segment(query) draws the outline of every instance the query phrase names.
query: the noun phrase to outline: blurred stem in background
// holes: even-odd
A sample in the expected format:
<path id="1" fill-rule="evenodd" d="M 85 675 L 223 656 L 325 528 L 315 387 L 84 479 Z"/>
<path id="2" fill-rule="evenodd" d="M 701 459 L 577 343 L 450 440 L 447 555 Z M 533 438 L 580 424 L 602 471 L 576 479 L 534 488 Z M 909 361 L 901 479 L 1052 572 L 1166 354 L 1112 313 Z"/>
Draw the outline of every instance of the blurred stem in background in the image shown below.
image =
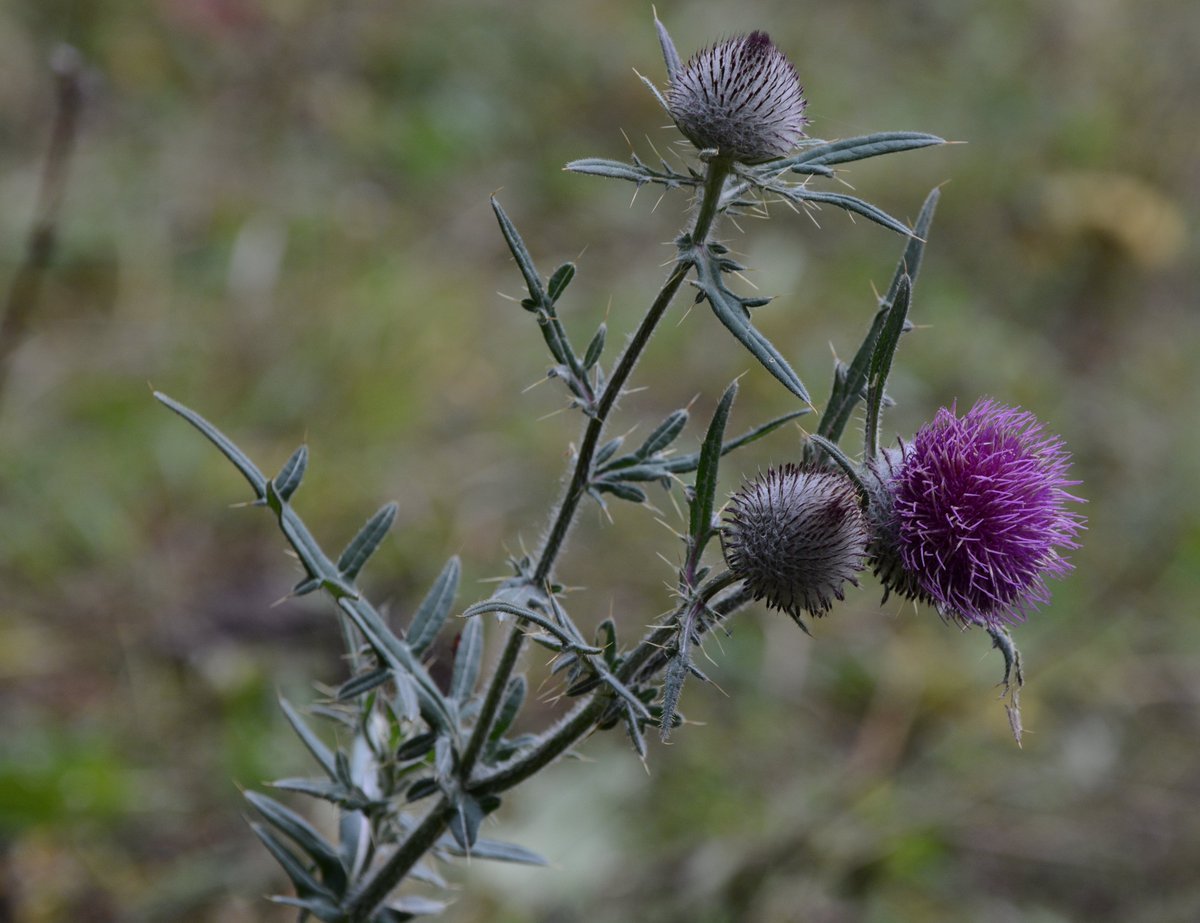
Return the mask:
<path id="1" fill-rule="evenodd" d="M 55 113 L 50 143 L 43 166 L 33 218 L 27 239 L 25 257 L 11 282 L 0 318 L 0 396 L 2 396 L 13 356 L 24 337 L 39 300 L 44 277 L 57 249 L 57 226 L 66 184 L 69 163 L 74 150 L 83 100 L 82 83 L 82 60 L 75 48 L 64 44 L 55 49 L 50 64 L 55 80 Z"/>

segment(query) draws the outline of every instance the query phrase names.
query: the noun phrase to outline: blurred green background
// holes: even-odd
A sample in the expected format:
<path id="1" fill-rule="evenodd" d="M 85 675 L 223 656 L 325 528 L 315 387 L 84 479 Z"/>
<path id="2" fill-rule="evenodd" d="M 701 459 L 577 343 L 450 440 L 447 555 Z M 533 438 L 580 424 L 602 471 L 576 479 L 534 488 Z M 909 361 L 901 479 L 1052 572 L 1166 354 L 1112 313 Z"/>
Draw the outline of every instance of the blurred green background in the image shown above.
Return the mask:
<path id="1" fill-rule="evenodd" d="M 520 290 L 487 203 L 496 190 L 544 270 L 579 257 L 581 270 L 563 306 L 570 329 L 582 341 L 604 317 L 617 344 L 655 292 L 688 202 L 560 170 L 577 156 L 622 157 L 670 150 L 677 137 L 632 69 L 664 81 L 649 4 L 627 0 L 346 0 L 7 0 L 0 8 L 0 289 L 20 265 L 54 107 L 47 58 L 58 41 L 76 44 L 89 66 L 84 119 L 62 214 L 60 249 L 0 404 L 0 921 L 237 921 L 290 919 L 259 897 L 285 885 L 243 822 L 239 787 L 308 769 L 274 702 L 344 675 L 333 617 L 318 601 L 280 603 L 297 573 L 267 515 L 229 508 L 246 497 L 240 478 L 193 431 L 151 399 L 149 383 L 207 414 L 269 471 L 306 439 L 313 457 L 298 508 L 335 551 L 382 501 L 397 499 L 401 518 L 364 579 L 402 617 L 450 553 L 465 559 L 464 604 L 484 595 L 509 554 L 536 543 L 578 425 L 553 382 L 529 391 L 548 366 L 530 317 L 496 293 Z M 661 1 L 658 9 L 682 52 L 735 32 L 764 27 L 799 67 L 817 138 L 910 128 L 969 143 L 857 164 L 843 175 L 861 195 L 910 220 L 930 187 L 946 183 L 894 382 L 887 434 L 909 434 L 941 404 L 989 395 L 1033 409 L 1073 450 L 1090 529 L 1051 605 L 1016 633 L 1027 660 L 1024 750 L 1015 747 L 995 692 L 1001 664 L 984 637 L 880 597 L 872 580 L 805 637 L 781 616 L 751 609 L 709 651 L 718 688 L 689 684 L 682 705 L 693 722 L 641 765 L 617 732 L 586 744 L 588 762 L 560 764 L 510 799 L 488 831 L 550 855 L 550 871 L 471 865 L 447 920 L 468 921 L 1193 921 L 1200 918 L 1200 540 L 1196 217 L 1200 214 L 1200 6 L 1185 0 L 940 0 L 718 3 Z M 780 297 L 755 316 L 822 401 L 834 352 L 854 350 L 903 244 L 880 228 L 825 210 L 815 222 L 783 210 L 726 231 L 762 292 Z M 680 307 L 652 345 L 612 428 L 646 427 L 689 400 L 702 420 L 730 379 L 748 370 L 732 425 L 738 431 L 793 408 L 786 392 L 747 359 L 707 312 Z M 648 510 L 617 504 L 610 524 L 588 507 L 559 570 L 585 623 L 613 613 L 631 635 L 665 607 L 676 544 Z M 790 428 L 729 459 L 724 485 L 796 456 L 801 434 Z M 553 718 L 548 684 L 529 725 Z"/>

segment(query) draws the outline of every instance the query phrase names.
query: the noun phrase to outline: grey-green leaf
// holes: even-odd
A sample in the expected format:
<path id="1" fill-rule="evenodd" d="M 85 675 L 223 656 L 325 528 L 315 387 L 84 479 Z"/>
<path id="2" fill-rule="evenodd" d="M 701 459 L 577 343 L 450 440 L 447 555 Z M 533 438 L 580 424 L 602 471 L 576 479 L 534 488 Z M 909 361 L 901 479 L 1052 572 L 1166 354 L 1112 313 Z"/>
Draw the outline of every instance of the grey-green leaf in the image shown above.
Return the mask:
<path id="1" fill-rule="evenodd" d="M 720 283 L 719 270 L 712 257 L 707 254 L 700 254 L 696 258 L 697 279 L 693 282 L 706 297 L 715 315 L 744 347 L 775 377 L 793 394 L 806 404 L 811 403 L 808 392 L 798 376 L 779 352 L 752 324 L 747 309 Z"/>
<path id="2" fill-rule="evenodd" d="M 306 445 L 301 445 L 286 462 L 273 480 L 277 494 L 285 501 L 289 500 L 298 488 L 306 471 L 308 460 L 308 450 Z"/>
<path id="3" fill-rule="evenodd" d="M 449 806 L 448 827 L 459 848 L 473 855 L 473 847 L 477 840 L 479 827 L 485 815 L 480 803 L 472 796 L 462 795 L 456 804 Z"/>
<path id="4" fill-rule="evenodd" d="M 258 499 L 265 499 L 267 479 L 248 457 L 218 429 L 197 413 L 160 392 L 154 392 L 154 397 L 166 406 L 189 422 L 207 438 L 239 470 L 254 490 Z"/>
<path id="5" fill-rule="evenodd" d="M 601 650 L 584 645 L 577 637 L 573 637 L 569 631 L 546 616 L 539 613 L 532 609 L 502 600 L 493 598 L 470 606 L 463 613 L 464 618 L 472 618 L 477 615 L 495 612 L 509 614 L 543 628 L 561 642 L 562 648 L 590 654 L 598 654 Z"/>
<path id="6" fill-rule="evenodd" d="M 564 169 L 570 172 L 623 179 L 640 184 L 649 181 L 650 177 L 644 171 L 633 165 L 621 162 L 599 158 L 585 158 L 568 163 Z"/>
<path id="7" fill-rule="evenodd" d="M 592 339 L 586 348 L 583 366 L 585 370 L 591 369 L 599 361 L 604 349 L 606 338 L 606 324 L 601 323 Z"/>
<path id="8" fill-rule="evenodd" d="M 937 136 L 920 132 L 894 131 L 855 137 L 813 146 L 789 160 L 791 165 L 814 164 L 829 166 L 887 154 L 943 144 L 945 140 Z"/>
<path id="9" fill-rule="evenodd" d="M 414 615 L 408 631 L 407 639 L 410 647 L 417 656 L 421 656 L 430 646 L 449 615 L 456 595 L 461 571 L 461 565 L 458 556 L 449 559 L 428 593 Z"/>
<path id="10" fill-rule="evenodd" d="M 481 620 L 472 619 L 466 621 L 461 633 L 455 658 L 450 688 L 452 698 L 461 703 L 466 701 L 473 691 L 480 671 L 484 647 L 483 624 Z"/>
<path id="11" fill-rule="evenodd" d="M 882 226 L 905 236 L 912 236 L 914 231 L 881 209 L 857 197 L 839 193 L 826 192 L 800 187 L 792 187 L 788 194 L 793 200 L 829 204 L 860 215 Z"/>
<path id="12" fill-rule="evenodd" d="M 665 27 L 655 14 L 655 25 L 666 66 L 669 80 L 674 81 L 682 70 L 682 62 L 674 44 Z"/>
<path id="13" fill-rule="evenodd" d="M 834 443 L 839 441 L 850 419 L 854 409 L 866 390 L 870 359 L 880 332 L 903 276 L 908 275 L 911 284 L 915 285 L 941 190 L 935 188 L 927 195 L 914 229 L 914 236 L 908 240 L 903 255 L 896 268 L 887 294 L 878 309 L 868 332 L 850 364 L 842 367 L 835 379 L 829 402 L 820 422 L 818 433 Z"/>
<path id="14" fill-rule="evenodd" d="M 278 701 L 281 709 L 296 733 L 316 760 L 332 780 L 337 778 L 334 756 L 332 752 L 308 726 L 289 702 L 281 696 Z"/>
<path id="15" fill-rule="evenodd" d="M 576 270 L 575 263 L 568 262 L 559 266 L 550 277 L 547 286 L 547 290 L 550 300 L 554 303 L 558 300 L 574 277 Z"/>
<path id="16" fill-rule="evenodd" d="M 911 283 L 908 276 L 903 276 L 885 322 L 881 330 L 872 355 L 868 384 L 864 444 L 866 456 L 871 459 L 876 455 L 878 448 L 879 419 L 887 380 L 896 350 L 907 319 L 911 292 Z"/>
<path id="17" fill-rule="evenodd" d="M 677 438 L 688 421 L 689 415 L 685 409 L 680 409 L 673 412 L 656 428 L 636 451 L 638 457 L 645 459 L 666 448 Z"/>
<path id="18" fill-rule="evenodd" d="M 288 837 L 309 856 L 321 871 L 324 885 L 337 894 L 344 894 L 347 886 L 346 871 L 336 850 L 302 817 L 282 804 L 260 793 L 248 791 L 243 795 L 272 826 Z"/>
<path id="19" fill-rule="evenodd" d="M 538 854 L 518 845 L 484 838 L 477 838 L 470 851 L 471 858 L 494 860 L 534 866 L 546 866 L 550 863 Z M 464 851 L 449 845 L 446 851 L 456 855 L 463 855 Z"/>
<path id="20" fill-rule="evenodd" d="M 734 450 L 762 438 L 793 419 L 811 413 L 811 408 L 806 407 L 781 416 L 748 431 L 733 439 L 722 443 L 721 456 L 728 454 Z M 666 471 L 677 474 L 694 471 L 699 463 L 700 453 L 696 452 L 670 458 L 663 461 L 660 466 Z"/>
<path id="21" fill-rule="evenodd" d="M 317 881 L 300 860 L 269 830 L 259 823 L 250 822 L 251 829 L 272 854 L 288 876 L 297 892 L 302 898 L 311 897 L 322 897 L 336 903 L 336 895 Z"/>
<path id="22" fill-rule="evenodd" d="M 366 673 L 357 675 L 352 677 L 341 685 L 335 693 L 335 699 L 340 702 L 351 701 L 383 684 L 393 675 L 393 671 L 388 668 L 379 668 Z"/>
<path id="23" fill-rule="evenodd" d="M 528 683 L 523 673 L 510 677 L 492 728 L 489 735 L 489 741 L 494 743 L 499 740 L 513 723 L 523 704 L 527 693 Z"/>
<path id="24" fill-rule="evenodd" d="M 696 475 L 694 494 L 691 504 L 690 527 L 689 531 L 693 544 L 702 548 L 710 534 L 717 485 L 719 462 L 724 431 L 738 390 L 736 380 L 727 389 L 716 408 L 701 449 Z"/>
<path id="25" fill-rule="evenodd" d="M 523 276 L 531 298 L 539 303 L 545 302 L 545 294 L 540 277 L 519 233 L 496 199 L 492 196 L 491 203 L 506 242 Z"/>
<path id="26" fill-rule="evenodd" d="M 398 507 L 394 501 L 379 509 L 364 525 L 342 552 L 336 564 L 337 570 L 346 581 L 353 581 L 387 534 L 396 518 Z"/>
<path id="27" fill-rule="evenodd" d="M 632 485 L 607 481 L 597 481 L 592 486 L 594 490 L 601 493 L 609 493 L 621 499 L 638 504 L 646 502 L 647 494 L 641 489 Z"/>

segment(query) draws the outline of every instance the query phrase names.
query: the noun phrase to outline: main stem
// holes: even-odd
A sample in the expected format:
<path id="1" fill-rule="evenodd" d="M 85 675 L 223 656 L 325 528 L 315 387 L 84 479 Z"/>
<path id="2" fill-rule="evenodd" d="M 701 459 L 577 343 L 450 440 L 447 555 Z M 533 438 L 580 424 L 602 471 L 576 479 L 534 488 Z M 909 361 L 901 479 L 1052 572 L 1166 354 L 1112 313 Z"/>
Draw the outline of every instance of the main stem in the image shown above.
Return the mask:
<path id="1" fill-rule="evenodd" d="M 543 587 L 549 579 L 588 484 L 594 457 L 606 422 L 653 333 L 694 263 L 682 247 L 671 272 L 618 360 L 584 432 L 572 476 L 540 552 L 531 583 Z M 409 834 L 391 858 L 377 870 L 347 907 L 346 918 L 350 923 L 360 923 L 367 918 L 434 843 L 448 824 L 445 798 Z M 521 651 L 525 635 L 520 625 L 514 623 L 489 684 L 482 707 L 459 765 L 460 779 L 467 781 L 489 732 L 501 698 Z M 565 718 L 541 749 L 538 765 L 523 763 L 520 777 L 498 787 L 476 785 L 473 795 L 508 788 L 542 768 L 591 729 L 607 702 L 598 694 Z M 697 216 L 689 236 L 689 249 L 705 244 L 719 210 L 721 194 L 733 164 L 723 158 L 709 161 Z M 652 654 L 654 649 L 640 649 L 642 662 Z"/>
<path id="2" fill-rule="evenodd" d="M 691 260 L 681 253 L 661 290 L 629 342 L 613 370 L 583 436 L 572 477 L 543 545 L 532 580 L 540 587 L 549 578 L 569 530 L 579 503 L 585 493 L 595 452 L 608 417 L 655 329 L 692 266 Z M 732 166 L 728 161 L 715 159 L 709 162 L 697 217 L 690 236 L 693 247 L 705 243 L 718 211 L 722 189 Z"/>

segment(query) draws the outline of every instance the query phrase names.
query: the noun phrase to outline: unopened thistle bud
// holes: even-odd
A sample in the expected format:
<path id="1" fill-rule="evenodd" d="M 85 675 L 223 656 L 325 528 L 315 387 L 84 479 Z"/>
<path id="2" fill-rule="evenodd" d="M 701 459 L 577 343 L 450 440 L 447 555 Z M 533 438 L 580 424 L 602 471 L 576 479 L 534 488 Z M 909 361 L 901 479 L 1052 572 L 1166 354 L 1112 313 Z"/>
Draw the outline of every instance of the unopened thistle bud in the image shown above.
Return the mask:
<path id="1" fill-rule="evenodd" d="M 855 574 L 864 568 L 869 530 L 854 484 L 841 473 L 790 466 L 774 468 L 743 486 L 730 500 L 721 535 L 726 563 L 755 598 L 798 619 L 803 611 L 819 617 L 832 607 L 833 599 L 844 599 L 843 586 L 847 581 L 857 586 Z"/>
<path id="2" fill-rule="evenodd" d="M 736 37 L 697 52 L 685 65 L 672 67 L 673 46 L 667 54 L 671 82 L 665 98 L 669 113 L 683 134 L 700 149 L 715 149 L 719 156 L 750 164 L 780 158 L 793 150 L 804 136 L 806 104 L 796 70 L 765 32 L 758 31 Z M 670 39 L 664 39 L 665 52 Z"/>
<path id="3" fill-rule="evenodd" d="M 1082 502 L 1066 490 L 1079 482 L 1068 479 L 1070 457 L 1059 437 L 1049 436 L 1032 414 L 984 399 L 960 418 L 953 407 L 940 410 L 933 421 L 920 429 L 911 444 L 881 455 L 873 467 L 871 517 L 876 526 L 871 552 L 875 569 L 886 588 L 908 597 L 934 603 L 940 612 L 963 623 L 995 628 L 1020 620 L 1050 597 L 1045 578 L 1065 575 L 1071 568 L 1062 551 L 1078 547 L 1076 537 L 1084 527 L 1084 517 L 1066 508 L 1069 502 Z"/>

